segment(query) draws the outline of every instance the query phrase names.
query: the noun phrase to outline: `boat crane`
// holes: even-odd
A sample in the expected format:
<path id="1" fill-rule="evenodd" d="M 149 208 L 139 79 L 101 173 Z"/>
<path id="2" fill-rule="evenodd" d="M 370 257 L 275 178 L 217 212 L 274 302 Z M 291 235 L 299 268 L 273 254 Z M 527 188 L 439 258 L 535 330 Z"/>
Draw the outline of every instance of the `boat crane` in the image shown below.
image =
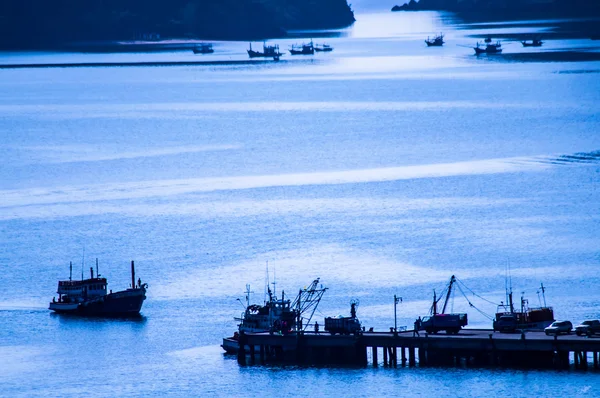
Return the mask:
<path id="1" fill-rule="evenodd" d="M 298 294 L 291 306 L 291 307 L 296 309 L 297 315 L 297 320 L 296 324 L 297 330 L 305 330 L 308 326 L 324 294 L 328 288 L 318 287 L 321 278 L 317 278 L 306 288 L 300 289 Z M 307 321 L 303 323 L 303 319 Z M 308 315 L 309 311 L 311 315 Z"/>

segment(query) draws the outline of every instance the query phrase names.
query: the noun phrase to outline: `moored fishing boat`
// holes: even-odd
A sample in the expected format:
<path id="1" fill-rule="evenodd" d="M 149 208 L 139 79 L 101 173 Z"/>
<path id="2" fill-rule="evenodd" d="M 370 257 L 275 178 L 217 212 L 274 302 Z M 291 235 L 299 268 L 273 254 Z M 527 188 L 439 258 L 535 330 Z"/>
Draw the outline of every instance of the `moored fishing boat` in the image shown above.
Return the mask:
<path id="1" fill-rule="evenodd" d="M 134 262 L 131 261 L 131 287 L 122 291 L 114 292 L 110 290 L 107 294 L 107 279 L 99 275 L 97 262 L 96 266 L 96 276 L 94 276 L 94 270 L 90 267 L 90 278 L 84 279 L 78 280 L 72 280 L 72 263 L 70 267 L 70 275 L 69 280 L 58 281 L 58 301 L 55 297 L 49 304 L 49 309 L 62 314 L 73 314 L 85 316 L 101 316 L 114 317 L 139 315 L 143 302 L 146 298 L 145 294 L 148 286 L 139 279 L 136 285 Z"/>
<path id="2" fill-rule="evenodd" d="M 333 51 L 333 47 L 332 47 L 328 44 L 317 44 L 314 46 L 314 50 L 318 52 L 329 52 Z"/>
<path id="3" fill-rule="evenodd" d="M 484 48 L 482 45 L 481 47 L 479 42 L 475 45 L 477 46 L 472 48 L 474 49 L 476 55 L 485 54 L 500 54 L 502 51 L 502 47 L 500 41 L 495 42 L 497 43 L 487 43 Z"/>
<path id="4" fill-rule="evenodd" d="M 263 52 L 257 51 L 252 49 L 252 44 L 251 42 L 247 51 L 250 58 L 257 58 L 261 57 L 272 58 L 275 60 L 279 60 L 279 58 L 284 54 L 279 51 L 279 45 L 268 45 L 267 43 L 263 43 Z"/>
<path id="5" fill-rule="evenodd" d="M 302 45 L 292 45 L 289 51 L 291 55 L 310 55 L 314 54 L 315 50 L 312 40 L 307 44 L 303 43 Z"/>
<path id="6" fill-rule="evenodd" d="M 553 308 L 546 305 L 545 294 L 545 289 L 542 283 L 540 288 L 544 301 L 544 305 L 536 308 L 529 307 L 529 301 L 522 296 L 520 310 L 516 310 L 513 303 L 512 290 L 507 291 L 507 304 L 501 303 L 498 307 L 493 322 L 493 328 L 495 331 L 508 332 L 512 332 L 519 330 L 541 331 L 555 321 L 554 316 Z"/>
<path id="7" fill-rule="evenodd" d="M 238 323 L 238 330 L 230 337 L 223 338 L 222 347 L 227 353 L 237 353 L 239 349 L 239 334 L 244 333 L 259 333 L 263 332 L 287 334 L 297 331 L 305 330 L 309 324 L 320 301 L 327 288 L 318 287 L 319 279 L 313 281 L 309 287 L 300 290 L 294 301 L 286 299 L 283 291 L 280 299 L 268 288 L 268 298 L 263 305 L 250 304 L 250 286 L 246 285 L 246 305 L 245 310 L 241 317 L 234 318 Z"/>

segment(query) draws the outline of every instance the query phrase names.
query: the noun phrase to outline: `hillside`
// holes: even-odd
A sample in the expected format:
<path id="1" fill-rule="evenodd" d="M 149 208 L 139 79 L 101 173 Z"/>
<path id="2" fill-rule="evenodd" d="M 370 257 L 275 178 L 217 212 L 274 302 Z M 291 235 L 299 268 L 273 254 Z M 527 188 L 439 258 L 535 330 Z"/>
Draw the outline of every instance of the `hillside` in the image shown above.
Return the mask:
<path id="1" fill-rule="evenodd" d="M 149 34 L 158 34 L 162 38 L 188 38 L 234 40 L 252 40 L 285 36 L 288 29 L 330 29 L 348 26 L 354 22 L 354 14 L 345 0 L 126 0 L 89 0 L 85 1 L 63 0 L 3 0 L 0 4 L 0 48 L 45 48 L 69 43 L 102 40 L 129 40 Z"/>

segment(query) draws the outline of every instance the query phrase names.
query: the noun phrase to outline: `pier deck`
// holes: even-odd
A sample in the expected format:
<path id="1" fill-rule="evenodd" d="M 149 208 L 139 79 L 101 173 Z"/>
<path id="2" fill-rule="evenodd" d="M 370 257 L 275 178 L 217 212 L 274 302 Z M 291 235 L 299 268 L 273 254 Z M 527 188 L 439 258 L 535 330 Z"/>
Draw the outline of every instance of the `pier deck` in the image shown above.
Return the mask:
<path id="1" fill-rule="evenodd" d="M 439 334 L 427 334 L 421 331 L 419 335 L 413 335 L 413 331 L 394 332 L 364 332 L 354 335 L 331 335 L 327 333 L 302 332 L 285 335 L 262 333 L 240 335 L 240 348 L 238 359 L 244 364 L 248 353 L 251 361 L 255 361 L 257 356 L 263 362 L 274 360 L 290 361 L 304 364 L 343 363 L 378 366 L 380 362 L 378 358 L 381 351 L 384 366 L 410 365 L 415 366 L 454 364 L 504 366 L 570 368 L 572 357 L 575 368 L 587 369 L 590 358 L 594 368 L 599 369 L 600 337 L 592 337 L 571 335 L 546 336 L 543 332 L 501 333 L 486 329 L 464 329 L 457 335 Z M 370 362 L 368 356 L 369 350 L 371 354 Z"/>

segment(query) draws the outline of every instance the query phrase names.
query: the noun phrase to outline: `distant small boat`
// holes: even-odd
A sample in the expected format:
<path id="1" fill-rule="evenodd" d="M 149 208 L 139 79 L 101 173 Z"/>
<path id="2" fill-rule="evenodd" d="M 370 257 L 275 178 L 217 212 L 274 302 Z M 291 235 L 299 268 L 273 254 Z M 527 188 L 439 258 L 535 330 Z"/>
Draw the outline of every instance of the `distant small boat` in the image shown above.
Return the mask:
<path id="1" fill-rule="evenodd" d="M 476 55 L 485 54 L 500 54 L 502 51 L 501 44 L 498 40 L 495 44 L 491 43 L 486 44 L 485 48 L 481 46 L 480 45 L 479 41 L 476 46 L 477 47 L 473 47 L 474 50 Z"/>
<path id="2" fill-rule="evenodd" d="M 492 41 L 492 36 L 490 35 L 488 35 L 484 40 L 485 43 L 491 43 Z"/>
<path id="3" fill-rule="evenodd" d="M 314 46 L 312 41 L 307 44 L 297 45 L 292 45 L 289 51 L 290 51 L 291 55 L 313 55 L 315 50 Z"/>
<path id="4" fill-rule="evenodd" d="M 252 43 L 250 43 L 250 47 L 247 51 L 250 58 L 256 58 L 261 57 L 272 58 L 277 62 L 284 53 L 280 53 L 278 45 L 268 45 L 265 43 L 263 43 L 263 52 L 252 50 Z"/>
<path id="5" fill-rule="evenodd" d="M 428 37 L 425 41 L 428 47 L 435 46 L 443 46 L 444 42 L 443 37 L 445 36 L 444 35 L 440 33 L 440 35 L 436 35 L 433 39 L 431 39 Z"/>
<path id="6" fill-rule="evenodd" d="M 543 45 L 543 41 L 539 39 L 534 39 L 530 41 L 526 40 L 521 41 L 523 47 L 540 47 Z"/>
<path id="7" fill-rule="evenodd" d="M 333 49 L 330 45 L 326 44 L 322 44 L 320 45 L 318 44 L 314 46 L 314 50 L 318 52 L 329 52 L 333 51 Z"/>
<path id="8" fill-rule="evenodd" d="M 199 45 L 195 46 L 192 50 L 194 54 L 205 54 L 214 53 L 213 45 L 209 43 L 200 43 Z"/>

